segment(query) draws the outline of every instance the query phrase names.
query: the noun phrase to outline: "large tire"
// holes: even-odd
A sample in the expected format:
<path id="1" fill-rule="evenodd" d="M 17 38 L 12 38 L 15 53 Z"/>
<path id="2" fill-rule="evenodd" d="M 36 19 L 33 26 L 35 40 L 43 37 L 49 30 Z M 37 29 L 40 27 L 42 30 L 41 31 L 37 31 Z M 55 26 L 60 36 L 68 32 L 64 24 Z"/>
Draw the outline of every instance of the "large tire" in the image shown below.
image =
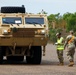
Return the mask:
<path id="1" fill-rule="evenodd" d="M 32 55 L 30 56 L 26 56 L 26 62 L 30 64 L 40 64 L 41 63 L 42 53 L 41 46 L 35 46 L 31 47 L 31 49 Z"/>
<path id="2" fill-rule="evenodd" d="M 0 48 L 0 64 L 4 63 L 3 62 L 3 52 L 1 46 Z"/>
<path id="3" fill-rule="evenodd" d="M 31 56 L 26 56 L 26 60 L 27 64 L 32 64 Z"/>
<path id="4" fill-rule="evenodd" d="M 24 56 L 8 56 L 7 59 L 9 61 L 23 61 L 24 60 Z"/>
<path id="5" fill-rule="evenodd" d="M 23 7 L 1 7 L 1 13 L 25 13 L 25 8 Z"/>

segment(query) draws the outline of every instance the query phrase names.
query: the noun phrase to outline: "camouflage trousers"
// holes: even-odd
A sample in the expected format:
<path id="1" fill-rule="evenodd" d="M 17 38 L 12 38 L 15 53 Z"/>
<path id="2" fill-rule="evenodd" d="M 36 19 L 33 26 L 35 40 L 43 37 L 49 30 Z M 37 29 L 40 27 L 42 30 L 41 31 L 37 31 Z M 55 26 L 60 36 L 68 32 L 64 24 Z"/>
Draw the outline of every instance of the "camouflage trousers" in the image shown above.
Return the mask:
<path id="1" fill-rule="evenodd" d="M 74 60 L 75 48 L 68 48 L 67 53 L 66 53 L 68 58 L 70 62 L 73 61 L 74 61 Z"/>
<path id="2" fill-rule="evenodd" d="M 63 54 L 63 50 L 57 50 L 57 55 L 60 63 L 63 63 L 64 61 Z"/>

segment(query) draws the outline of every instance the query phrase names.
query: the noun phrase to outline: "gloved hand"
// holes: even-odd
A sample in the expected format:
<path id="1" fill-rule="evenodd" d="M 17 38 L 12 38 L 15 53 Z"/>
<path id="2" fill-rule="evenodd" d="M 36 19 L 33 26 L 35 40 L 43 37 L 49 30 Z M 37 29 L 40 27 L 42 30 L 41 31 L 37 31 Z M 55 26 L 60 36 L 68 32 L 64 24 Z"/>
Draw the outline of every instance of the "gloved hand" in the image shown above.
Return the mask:
<path id="1" fill-rule="evenodd" d="M 58 45 L 57 41 L 55 44 L 56 45 Z"/>

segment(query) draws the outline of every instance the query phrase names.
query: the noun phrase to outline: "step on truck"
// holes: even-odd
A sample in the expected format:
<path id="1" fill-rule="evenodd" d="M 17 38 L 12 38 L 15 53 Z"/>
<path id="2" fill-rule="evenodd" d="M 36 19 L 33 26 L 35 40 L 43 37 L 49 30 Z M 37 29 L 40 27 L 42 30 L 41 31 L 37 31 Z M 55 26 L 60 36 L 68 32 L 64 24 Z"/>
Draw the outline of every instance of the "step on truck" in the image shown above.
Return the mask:
<path id="1" fill-rule="evenodd" d="M 25 8 L 24 6 L 18 7 L 7 6 L 5 7 L 4 5 L 2 8 L 1 6 L 0 19 L 0 64 L 4 63 L 3 62 L 3 57 L 6 56 L 6 59 L 10 61 L 22 61 L 24 60 L 24 56 L 26 56 L 26 62 L 30 64 L 39 64 L 41 63 L 42 55 L 45 55 L 45 48 L 47 44 L 48 38 L 48 26 L 47 15 L 45 14 L 38 14 L 26 13 Z"/>

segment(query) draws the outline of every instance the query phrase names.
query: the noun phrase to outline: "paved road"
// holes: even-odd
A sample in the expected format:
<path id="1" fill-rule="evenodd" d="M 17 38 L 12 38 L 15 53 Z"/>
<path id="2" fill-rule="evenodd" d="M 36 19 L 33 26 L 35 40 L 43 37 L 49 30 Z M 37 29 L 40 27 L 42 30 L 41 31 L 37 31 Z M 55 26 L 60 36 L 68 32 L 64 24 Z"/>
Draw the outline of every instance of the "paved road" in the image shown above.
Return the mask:
<path id="1" fill-rule="evenodd" d="M 64 52 L 64 56 L 65 60 L 64 58 L 65 64 L 64 66 L 60 66 L 56 65 L 58 64 L 57 54 L 56 56 L 56 50 L 54 49 L 56 49 L 54 45 L 48 44 L 46 47 L 46 56 L 43 56 L 42 59 L 42 63 L 39 65 L 27 65 L 25 62 L 26 62 L 24 59 L 24 62 L 10 62 L 7 63 L 5 60 L 3 65 L 0 65 L 0 75 L 76 75 L 76 59 L 75 61 L 75 65 L 73 67 L 69 67 L 67 66 L 69 62 L 68 62 L 66 54 L 66 49 Z M 75 60 L 76 58 L 76 53 L 75 55 Z"/>

